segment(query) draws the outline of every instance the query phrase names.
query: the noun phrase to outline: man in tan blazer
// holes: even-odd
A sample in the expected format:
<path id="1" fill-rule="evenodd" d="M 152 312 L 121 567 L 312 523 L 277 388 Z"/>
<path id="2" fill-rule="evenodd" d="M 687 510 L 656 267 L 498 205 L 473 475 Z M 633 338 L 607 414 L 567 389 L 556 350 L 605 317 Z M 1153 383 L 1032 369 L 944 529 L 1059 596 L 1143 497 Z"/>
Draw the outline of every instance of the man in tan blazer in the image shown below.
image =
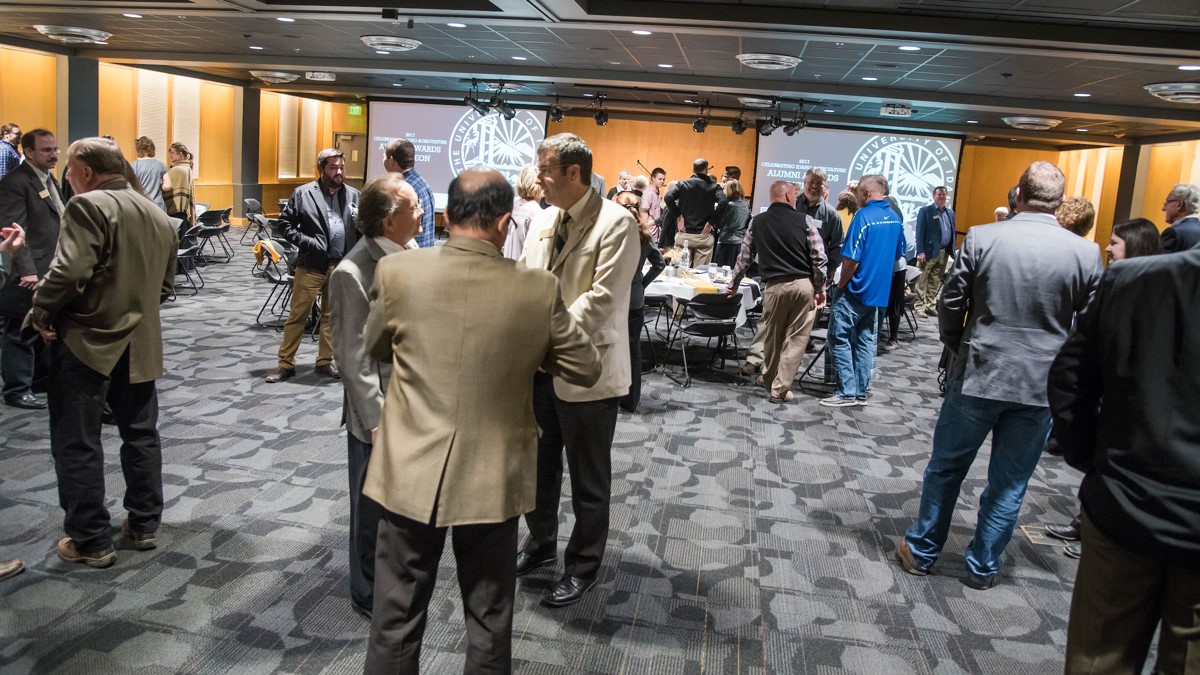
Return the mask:
<path id="1" fill-rule="evenodd" d="M 450 239 L 444 246 L 385 257 L 378 263 L 364 339 L 371 357 L 392 362 L 393 367 L 363 493 L 384 508 L 378 534 L 373 618 L 365 669 L 366 673 L 416 673 L 427 609 L 447 531 L 450 527 L 469 637 L 465 673 L 511 673 L 512 608 L 516 584 L 517 517 L 534 507 L 537 430 L 532 403 L 533 374 L 541 367 L 577 387 L 593 386 L 600 374 L 598 351 L 563 306 L 555 278 L 546 272 L 526 269 L 501 256 L 513 201 L 513 190 L 501 173 L 481 168 L 463 172 L 449 187 L 446 214 Z"/>
<path id="2" fill-rule="evenodd" d="M 602 375 L 594 386 L 580 386 L 545 373 L 537 374 L 534 386 L 535 410 L 542 435 L 539 440 L 537 509 L 525 518 L 532 535 L 516 561 L 518 576 L 555 561 L 564 448 L 570 475 L 575 526 L 565 551 L 565 574 L 543 599 L 544 606 L 561 607 L 576 603 L 595 584 L 607 540 L 611 491 L 611 447 L 620 399 L 627 394 L 631 381 L 627 320 L 631 284 L 641 255 L 636 220 L 629 211 L 589 189 L 593 157 L 585 141 L 573 134 L 561 134 L 545 139 L 537 149 L 538 179 L 550 206 L 532 221 L 521 262 L 531 268 L 549 270 L 558 278 L 564 304 L 601 353 Z"/>
<path id="3" fill-rule="evenodd" d="M 56 255 L 36 291 L 26 320 L 50 345 L 53 367 L 48 397 L 51 445 L 67 537 L 60 540 L 56 550 L 61 559 L 99 568 L 112 565 L 116 557 L 110 534 L 110 514 L 105 506 L 104 453 L 101 441 L 101 416 L 107 399 L 122 438 L 120 458 L 126 482 L 124 535 L 133 549 L 155 549 L 163 505 L 161 445 L 157 428 L 158 406 L 155 381 L 163 375 L 162 338 L 159 305 L 172 293 L 176 268 L 177 234 L 164 212 L 132 188 L 124 176 L 126 163 L 119 147 L 111 140 L 92 137 L 74 142 L 67 151 L 68 176 L 75 195 L 65 207 Z"/>
<path id="4" fill-rule="evenodd" d="M 392 365 L 372 359 L 367 353 L 362 331 L 369 313 L 369 292 L 379 260 L 389 254 L 418 248 L 415 239 L 421 228 L 423 210 L 415 190 L 400 173 L 387 173 L 369 182 L 360 195 L 358 206 L 358 227 L 361 237 L 329 277 L 329 301 L 331 313 L 333 355 L 340 368 L 344 390 L 343 421 L 347 428 L 350 499 L 350 595 L 355 610 L 369 618 L 372 612 L 376 540 L 380 513 L 378 504 L 361 494 L 372 449 L 372 437 L 378 424 Z"/>

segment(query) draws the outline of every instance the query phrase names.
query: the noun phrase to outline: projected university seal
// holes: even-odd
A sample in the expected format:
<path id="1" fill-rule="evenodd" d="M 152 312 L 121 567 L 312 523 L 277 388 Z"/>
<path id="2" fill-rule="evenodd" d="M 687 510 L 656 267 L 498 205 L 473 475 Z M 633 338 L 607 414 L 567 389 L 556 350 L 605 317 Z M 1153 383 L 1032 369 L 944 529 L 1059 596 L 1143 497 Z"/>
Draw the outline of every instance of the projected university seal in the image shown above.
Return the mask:
<path id="1" fill-rule="evenodd" d="M 519 110 L 513 120 L 506 120 L 495 113 L 482 117 L 472 110 L 462 115 L 455 125 L 451 136 L 448 157 L 453 175 L 475 166 L 484 165 L 499 171 L 514 185 L 522 168 L 536 160 L 536 145 L 545 135 L 542 119 L 530 111 Z"/>
<path id="2" fill-rule="evenodd" d="M 891 194 L 900 204 L 905 220 L 915 219 L 918 210 L 929 203 L 933 187 L 944 186 L 953 189 L 956 174 L 957 156 L 942 140 L 907 136 L 876 135 L 866 140 L 854 155 L 849 174 L 856 177 L 866 174 L 883 174 L 889 182 Z"/>

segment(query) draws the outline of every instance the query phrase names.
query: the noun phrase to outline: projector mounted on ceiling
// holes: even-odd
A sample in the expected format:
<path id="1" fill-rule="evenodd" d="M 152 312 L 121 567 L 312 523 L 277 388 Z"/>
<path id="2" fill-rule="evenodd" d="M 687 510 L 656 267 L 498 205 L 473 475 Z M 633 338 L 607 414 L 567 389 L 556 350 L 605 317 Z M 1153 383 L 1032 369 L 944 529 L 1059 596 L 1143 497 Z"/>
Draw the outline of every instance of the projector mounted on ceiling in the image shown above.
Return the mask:
<path id="1" fill-rule="evenodd" d="M 1062 120 L 1051 118 L 1032 116 L 1017 116 L 1015 117 L 1004 117 L 1001 121 L 1014 128 L 1024 130 L 1029 130 L 1044 131 L 1058 126 Z"/>
<path id="2" fill-rule="evenodd" d="M 1200 103 L 1200 82 L 1168 82 L 1144 85 L 1148 93 L 1156 97 L 1169 102 L 1178 103 L 1195 104 Z"/>
<path id="3" fill-rule="evenodd" d="M 252 70 L 249 74 L 263 82 L 269 84 L 279 84 L 288 83 L 298 79 L 299 75 L 282 71 L 274 71 Z"/>
<path id="4" fill-rule="evenodd" d="M 102 43 L 108 40 L 113 34 L 104 31 L 79 27 L 51 25 L 39 25 L 32 26 L 42 35 L 69 45 Z"/>
<path id="5" fill-rule="evenodd" d="M 798 57 L 787 55 L 760 53 L 744 53 L 736 55 L 738 60 L 743 66 L 752 68 L 768 70 L 780 70 L 793 68 L 803 61 Z"/>
<path id="6" fill-rule="evenodd" d="M 411 51 L 423 45 L 417 40 L 403 37 L 380 35 L 367 35 L 360 38 L 362 42 L 373 49 L 380 51 L 395 52 Z"/>

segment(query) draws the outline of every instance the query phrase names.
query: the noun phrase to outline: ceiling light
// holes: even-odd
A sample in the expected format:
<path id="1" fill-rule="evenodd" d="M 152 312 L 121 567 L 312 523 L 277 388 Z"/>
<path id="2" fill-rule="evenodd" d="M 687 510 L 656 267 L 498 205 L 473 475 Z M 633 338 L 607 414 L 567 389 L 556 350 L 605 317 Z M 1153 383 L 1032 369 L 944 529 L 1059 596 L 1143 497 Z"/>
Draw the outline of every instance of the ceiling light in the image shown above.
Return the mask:
<path id="1" fill-rule="evenodd" d="M 299 78 L 299 75 L 283 71 L 275 71 L 253 70 L 249 73 L 254 77 L 268 84 L 279 84 L 291 82 Z"/>
<path id="2" fill-rule="evenodd" d="M 864 81 L 877 81 L 878 79 L 877 77 L 865 76 L 861 78 Z"/>
<path id="3" fill-rule="evenodd" d="M 904 51 L 908 51 L 913 52 L 922 50 L 920 49 L 922 48 L 914 45 L 903 45 L 898 48 L 899 50 Z"/>
<path id="4" fill-rule="evenodd" d="M 1200 65 L 1188 64 L 1186 65 L 1181 65 L 1177 68 L 1182 71 L 1200 71 Z"/>
<path id="5" fill-rule="evenodd" d="M 969 124 L 978 124 L 978 121 L 976 120 L 967 120 L 966 122 Z"/>
<path id="6" fill-rule="evenodd" d="M 594 97 L 595 95 L 596 94 L 588 93 L 584 93 L 583 96 L 586 97 Z"/>
<path id="7" fill-rule="evenodd" d="M 401 87 L 404 85 L 401 83 L 393 83 L 392 86 L 397 87 Z"/>
<path id="8" fill-rule="evenodd" d="M 787 55 L 763 53 L 743 53 L 736 56 L 737 60 L 744 66 L 752 68 L 768 70 L 780 70 L 793 68 L 803 61 L 798 57 Z"/>
<path id="9" fill-rule="evenodd" d="M 454 28 L 465 28 L 467 25 L 464 23 L 454 22 L 445 24 L 449 27 Z"/>
<path id="10" fill-rule="evenodd" d="M 800 130 L 807 126 L 807 119 L 802 115 L 800 118 L 795 119 L 783 127 L 783 132 L 788 136 L 792 136 Z"/>
<path id="11" fill-rule="evenodd" d="M 415 50 L 423 44 L 419 41 L 414 39 L 394 36 L 382 35 L 367 35 L 360 38 L 364 44 L 378 51 L 389 52 L 400 52 Z"/>
<path id="12" fill-rule="evenodd" d="M 471 84 L 471 92 L 463 99 L 465 103 L 481 116 L 487 116 L 491 111 L 491 106 L 483 102 L 476 98 L 477 82 L 473 80 Z"/>
<path id="13" fill-rule="evenodd" d="M 694 104 L 697 102 L 692 99 L 688 98 L 690 99 L 685 99 L 684 98 L 683 103 L 688 104 Z"/>
<path id="14" fill-rule="evenodd" d="M 281 16 L 276 18 L 276 20 L 282 22 L 287 23 L 291 23 L 295 22 L 295 18 Z"/>
<path id="15" fill-rule="evenodd" d="M 1087 132 L 1090 130 L 1086 128 L 1077 128 L 1076 131 L 1079 132 Z"/>
<path id="16" fill-rule="evenodd" d="M 1085 98 L 1089 97 L 1092 95 L 1089 93 L 1081 92 L 1073 93 L 1074 97 Z"/>
<path id="17" fill-rule="evenodd" d="M 550 107 L 549 112 L 550 119 L 555 122 L 561 122 L 565 115 L 565 111 L 558 103 L 556 98 L 555 104 Z"/>
<path id="18" fill-rule="evenodd" d="M 739 116 L 737 119 L 732 122 L 731 127 L 732 130 L 735 135 L 740 135 L 744 133 L 748 127 L 748 124 L 745 119 Z"/>
<path id="19" fill-rule="evenodd" d="M 47 37 L 61 42 L 65 44 L 73 45 L 106 42 L 113 34 L 99 30 L 69 26 L 47 25 L 38 24 L 32 27 L 40 33 Z"/>
<path id="20" fill-rule="evenodd" d="M 658 64 L 658 67 L 663 68 L 673 68 L 673 64 Z"/>
<path id="21" fill-rule="evenodd" d="M 611 65 L 620 65 L 622 64 L 618 61 L 609 61 L 608 63 Z"/>
<path id="22" fill-rule="evenodd" d="M 247 47 L 252 50 L 262 50 L 265 48 L 261 46 L 251 45 Z"/>
<path id="23" fill-rule="evenodd" d="M 1147 92 L 1156 97 L 1169 102 L 1195 104 L 1200 103 L 1200 82 L 1167 82 L 1144 85 Z"/>
<path id="24" fill-rule="evenodd" d="M 143 18 L 143 15 L 135 13 L 123 13 L 123 16 L 129 18 L 134 19 L 138 19 Z"/>
<path id="25" fill-rule="evenodd" d="M 697 133 L 704 133 L 709 123 L 708 118 L 702 116 L 695 119 L 692 125 L 693 131 Z"/>
<path id="26" fill-rule="evenodd" d="M 609 114 L 607 110 L 602 108 L 594 113 L 593 118 L 598 126 L 604 126 L 608 123 L 609 119 Z"/>
<path id="27" fill-rule="evenodd" d="M 772 108 L 775 104 L 774 100 L 754 97 L 739 97 L 738 102 L 743 106 L 747 108 L 766 109 Z"/>
<path id="28" fill-rule="evenodd" d="M 110 43 L 106 41 L 97 41 L 92 44 L 101 45 L 107 45 Z"/>
<path id="29" fill-rule="evenodd" d="M 781 119 L 777 116 L 761 119 L 756 122 L 756 131 L 762 136 L 770 136 L 775 130 L 781 126 Z"/>
<path id="30" fill-rule="evenodd" d="M 1014 128 L 1025 130 L 1045 131 L 1059 125 L 1062 120 L 1046 117 L 1028 116 L 1002 117 L 1004 123 Z"/>
<path id="31" fill-rule="evenodd" d="M 643 36 L 647 36 L 652 35 L 652 32 L 648 30 L 633 30 L 632 33 L 636 35 Z"/>
<path id="32" fill-rule="evenodd" d="M 391 53 L 390 52 L 382 50 L 376 50 L 376 53 L 382 55 L 388 55 Z"/>
<path id="33" fill-rule="evenodd" d="M 823 112 L 826 113 L 833 113 L 836 111 L 833 109 L 824 109 Z"/>
<path id="34" fill-rule="evenodd" d="M 489 81 L 482 84 L 487 91 L 498 92 L 515 92 L 522 89 L 523 85 L 498 81 Z"/>
<path id="35" fill-rule="evenodd" d="M 528 57 L 520 56 L 513 56 L 512 59 L 518 61 L 526 61 Z"/>
<path id="36" fill-rule="evenodd" d="M 509 103 L 502 100 L 498 96 L 494 96 L 491 102 L 491 106 L 506 120 L 512 120 L 516 115 L 516 110 Z"/>

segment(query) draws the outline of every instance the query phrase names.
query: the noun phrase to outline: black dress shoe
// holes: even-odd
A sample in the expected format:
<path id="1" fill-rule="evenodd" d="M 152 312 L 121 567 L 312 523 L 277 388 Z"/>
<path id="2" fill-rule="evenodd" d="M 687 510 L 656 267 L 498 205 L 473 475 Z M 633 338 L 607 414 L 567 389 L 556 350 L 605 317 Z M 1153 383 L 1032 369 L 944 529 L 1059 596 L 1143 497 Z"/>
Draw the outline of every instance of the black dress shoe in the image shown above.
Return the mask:
<path id="1" fill-rule="evenodd" d="M 1066 557 L 1079 560 L 1082 554 L 1082 543 L 1077 541 L 1076 541 L 1063 548 L 1063 552 Z"/>
<path id="2" fill-rule="evenodd" d="M 556 559 L 556 552 L 550 551 L 545 553 L 533 551 L 522 550 L 518 553 L 516 563 L 516 576 L 520 577 L 525 575 L 537 568 L 554 563 Z"/>
<path id="3" fill-rule="evenodd" d="M 365 618 L 369 622 L 371 622 L 373 618 L 372 612 L 372 608 L 367 606 L 362 605 L 352 600 L 351 603 L 354 611 Z"/>
<path id="4" fill-rule="evenodd" d="M 5 403 L 10 406 L 25 409 L 43 409 L 47 407 L 47 403 L 28 392 L 18 396 L 5 397 Z"/>
<path id="5" fill-rule="evenodd" d="M 547 607 L 554 608 L 565 607 L 579 602 L 587 591 L 596 583 L 596 579 L 585 579 L 565 574 L 546 596 L 542 599 L 541 604 Z"/>
<path id="6" fill-rule="evenodd" d="M 1079 527 L 1073 522 L 1066 525 L 1050 525 L 1046 527 L 1046 532 L 1048 536 L 1064 541 L 1077 541 L 1080 537 Z"/>

